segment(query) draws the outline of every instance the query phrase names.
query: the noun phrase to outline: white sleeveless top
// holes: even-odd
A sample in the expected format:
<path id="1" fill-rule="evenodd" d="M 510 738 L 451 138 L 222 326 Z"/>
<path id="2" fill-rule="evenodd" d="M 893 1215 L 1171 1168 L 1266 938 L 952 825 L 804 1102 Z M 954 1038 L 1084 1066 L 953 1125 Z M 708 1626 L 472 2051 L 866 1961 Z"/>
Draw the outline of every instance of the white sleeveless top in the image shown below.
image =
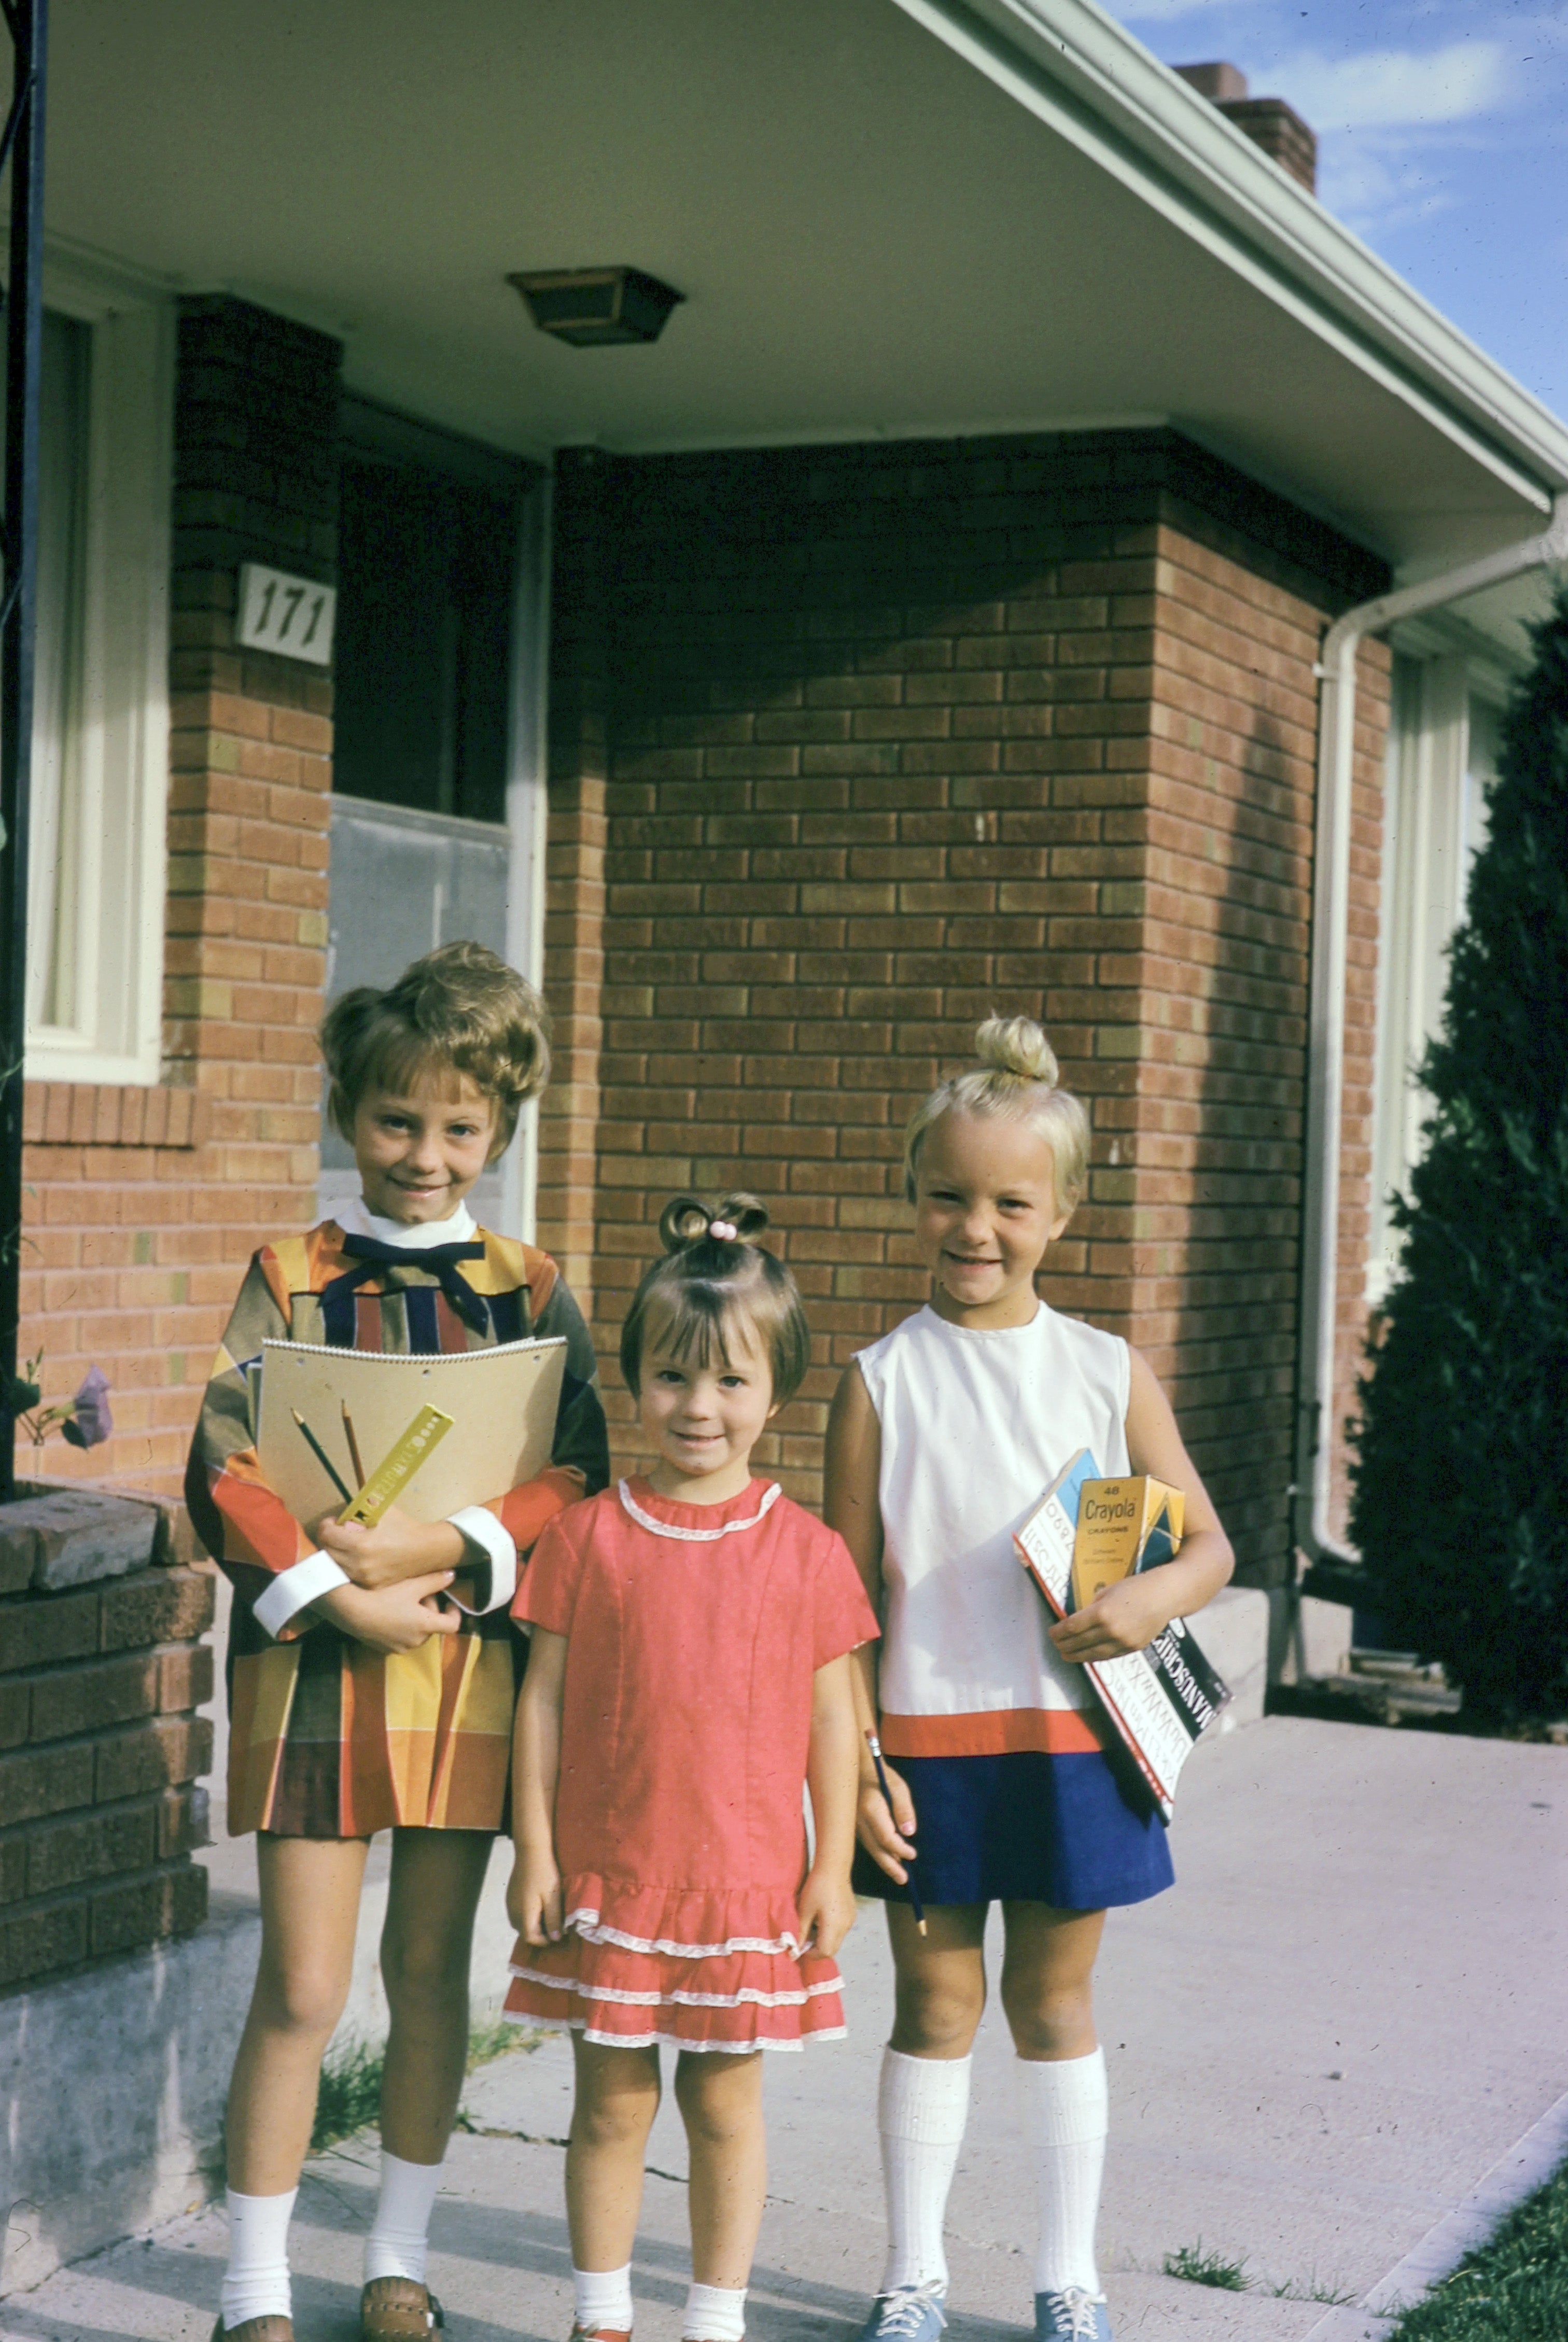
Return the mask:
<path id="1" fill-rule="evenodd" d="M 1028 1750 L 1066 1755 L 1101 1746 L 1085 1714 L 1093 1701 L 1081 1669 L 1058 1660 L 1046 1636 L 1050 1614 L 1018 1559 L 1012 1536 L 1064 1465 L 1085 1446 L 1108 1477 L 1129 1471 L 1124 1424 L 1130 1392 L 1130 1356 L 1124 1340 L 1041 1306 L 1024 1327 L 976 1330 L 950 1324 L 927 1306 L 855 1359 L 881 1427 L 880 1500 L 884 1531 L 884 1615 L 880 1666 L 883 1745 L 890 1756 L 970 1756 Z"/>

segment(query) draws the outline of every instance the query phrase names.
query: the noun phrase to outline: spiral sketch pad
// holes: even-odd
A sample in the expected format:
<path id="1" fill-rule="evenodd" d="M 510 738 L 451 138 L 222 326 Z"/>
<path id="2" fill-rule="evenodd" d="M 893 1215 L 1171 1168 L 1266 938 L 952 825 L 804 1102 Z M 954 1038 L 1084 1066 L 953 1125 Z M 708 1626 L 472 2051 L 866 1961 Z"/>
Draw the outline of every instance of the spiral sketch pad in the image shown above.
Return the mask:
<path id="1" fill-rule="evenodd" d="M 485 1502 L 534 1476 L 549 1464 L 564 1366 L 566 1341 L 557 1338 L 512 1343 L 487 1349 L 434 1355 L 365 1352 L 270 1340 L 263 1347 L 257 1451 L 263 1476 L 296 1519 L 305 1524 L 342 1510 L 342 1498 L 294 1420 L 294 1409 L 304 1418 L 352 1491 L 358 1484 L 342 1417 L 346 1403 L 366 1474 L 372 1475 L 424 1406 L 434 1406 L 453 1418 L 453 1427 L 404 1486 L 396 1501 L 411 1516 L 424 1523 L 443 1519 L 464 1506 Z"/>

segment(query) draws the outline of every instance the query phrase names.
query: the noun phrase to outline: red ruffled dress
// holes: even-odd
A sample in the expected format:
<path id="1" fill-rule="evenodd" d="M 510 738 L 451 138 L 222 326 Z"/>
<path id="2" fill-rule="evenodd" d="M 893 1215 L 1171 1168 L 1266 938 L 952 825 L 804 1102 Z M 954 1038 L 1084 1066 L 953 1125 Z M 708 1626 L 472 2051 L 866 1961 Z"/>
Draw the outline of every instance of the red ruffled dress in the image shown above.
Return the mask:
<path id="1" fill-rule="evenodd" d="M 807 1867 L 803 1802 L 815 1670 L 877 1635 L 877 1623 L 844 1541 L 771 1484 L 756 1480 L 724 1506 L 677 1505 L 639 1477 L 569 1509 L 541 1536 L 512 1609 L 514 1618 L 567 1636 L 554 1841 L 564 1881 L 565 1935 L 555 1946 L 516 1945 L 505 2014 L 521 2022 L 581 2030 L 597 2044 L 744 2053 L 757 2047 L 798 2049 L 805 2037 L 841 2037 L 844 2029 L 836 1962 L 801 1949 L 796 1898 Z"/>

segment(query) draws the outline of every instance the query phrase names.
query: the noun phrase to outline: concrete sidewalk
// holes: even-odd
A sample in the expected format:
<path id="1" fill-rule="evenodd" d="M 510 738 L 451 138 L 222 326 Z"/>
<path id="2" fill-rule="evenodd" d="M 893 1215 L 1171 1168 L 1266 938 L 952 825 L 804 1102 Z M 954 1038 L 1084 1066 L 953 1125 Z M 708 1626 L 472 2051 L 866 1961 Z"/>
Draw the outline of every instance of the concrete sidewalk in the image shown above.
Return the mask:
<path id="1" fill-rule="evenodd" d="M 1568 1971 L 1568 1751 L 1275 1718 L 1200 1750 L 1182 1791 L 1175 1892 L 1110 1922 L 1098 2002 L 1112 2076 L 1113 2126 L 1100 2246 L 1118 2337 L 1300 2342 L 1325 2317 L 1324 2298 L 1359 2299 L 1421 2241 L 1568 2088 L 1562 1979 Z M 880 1915 L 868 1909 L 845 1951 L 852 2039 L 776 2062 L 769 2075 L 772 2186 L 751 2301 L 757 2342 L 843 2337 L 864 2314 L 883 2250 L 874 2101 L 891 1987 Z M 572 2317 L 560 2169 L 570 2102 L 568 2053 L 555 2041 L 490 2066 L 471 2083 L 435 2219 L 432 2273 L 454 2342 L 563 2342 Z M 1032 2194 L 1004 2026 L 988 2017 L 977 2051 L 974 2117 L 951 2207 L 953 2342 L 994 2342 L 1028 2323 Z M 0 2337 L 32 2342 L 206 2342 L 225 2250 L 222 2217 L 207 2210 L 102 2255 L 0 2305 Z M 357 2139 L 312 2166 L 295 2227 L 296 2324 L 303 2342 L 353 2342 L 361 2238 L 374 2203 L 375 2143 Z M 655 2128 L 635 2273 L 641 2342 L 674 2342 L 686 2272 L 684 2140 L 669 2106 Z M 1245 2265 L 1253 2289 L 1229 2295 L 1163 2277 L 1164 2255 L 1200 2243 Z"/>

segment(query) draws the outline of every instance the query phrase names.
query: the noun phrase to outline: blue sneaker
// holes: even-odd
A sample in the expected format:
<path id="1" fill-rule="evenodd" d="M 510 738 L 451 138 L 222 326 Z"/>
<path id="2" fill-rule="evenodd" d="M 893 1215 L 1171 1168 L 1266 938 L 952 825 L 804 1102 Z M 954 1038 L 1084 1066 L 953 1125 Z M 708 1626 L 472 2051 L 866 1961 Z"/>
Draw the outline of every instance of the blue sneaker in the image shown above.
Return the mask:
<path id="1" fill-rule="evenodd" d="M 947 2324 L 944 2305 L 944 2288 L 938 2287 L 901 2287 L 878 2297 L 862 2330 L 860 2342 L 935 2342 Z"/>
<path id="2" fill-rule="evenodd" d="M 1035 2294 L 1035 2342 L 1113 2342 L 1107 2304 L 1104 2297 L 1093 2297 L 1078 2287 Z"/>

